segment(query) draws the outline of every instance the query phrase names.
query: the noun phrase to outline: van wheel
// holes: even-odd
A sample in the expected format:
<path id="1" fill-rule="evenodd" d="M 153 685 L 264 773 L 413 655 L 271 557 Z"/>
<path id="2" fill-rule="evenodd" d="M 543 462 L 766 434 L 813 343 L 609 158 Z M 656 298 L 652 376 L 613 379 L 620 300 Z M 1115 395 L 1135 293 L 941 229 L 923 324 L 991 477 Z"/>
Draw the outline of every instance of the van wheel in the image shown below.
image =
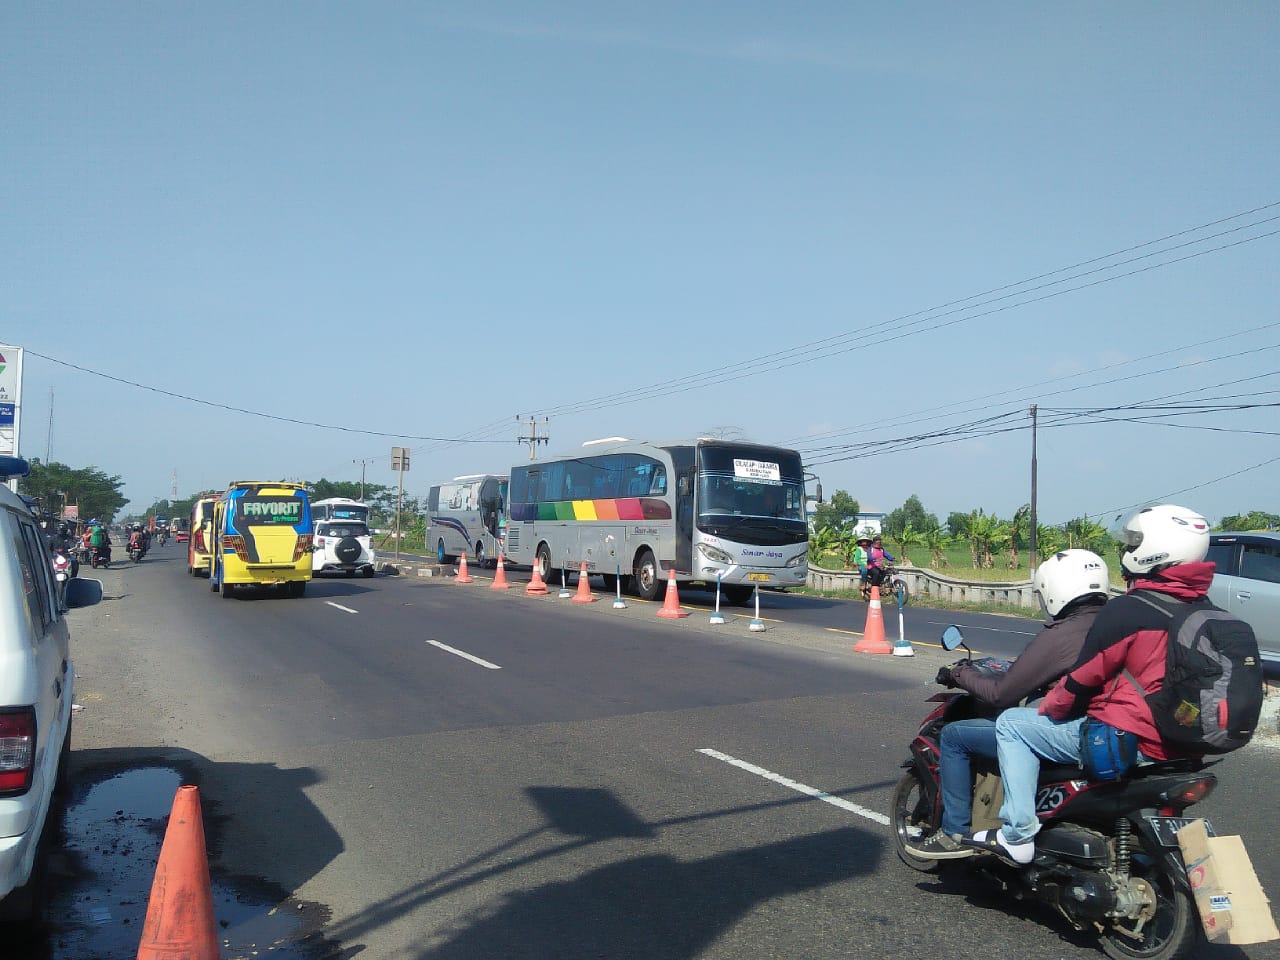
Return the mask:
<path id="1" fill-rule="evenodd" d="M 69 767 L 73 719 L 73 715 L 69 715 L 67 728 L 64 741 L 59 755 L 59 759 L 55 777 L 53 792 L 55 796 L 65 797 L 69 791 L 70 784 L 69 779 Z"/>
<path id="2" fill-rule="evenodd" d="M 366 566 L 362 571 L 363 576 L 366 578 L 370 578 L 374 576 L 376 572 L 374 566 Z"/>
<path id="3" fill-rule="evenodd" d="M 287 586 L 288 597 L 297 598 L 302 598 L 305 594 L 307 585 L 307 581 L 290 581 Z"/>

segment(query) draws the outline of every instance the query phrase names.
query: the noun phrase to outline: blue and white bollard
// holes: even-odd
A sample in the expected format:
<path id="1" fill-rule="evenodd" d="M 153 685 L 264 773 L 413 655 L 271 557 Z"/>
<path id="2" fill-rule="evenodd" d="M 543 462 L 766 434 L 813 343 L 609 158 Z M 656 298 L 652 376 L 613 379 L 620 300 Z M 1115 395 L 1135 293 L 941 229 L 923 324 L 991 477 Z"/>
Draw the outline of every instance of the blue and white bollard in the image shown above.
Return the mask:
<path id="1" fill-rule="evenodd" d="M 759 588 L 757 585 L 754 592 L 755 610 L 755 615 L 749 625 L 750 632 L 762 632 L 767 629 L 759 614 Z"/>
<path id="2" fill-rule="evenodd" d="M 894 593 L 898 603 L 899 632 L 892 651 L 893 655 L 899 657 L 914 657 L 914 651 L 910 643 L 905 636 L 903 609 L 903 593 L 896 589 Z"/>
<path id="3" fill-rule="evenodd" d="M 616 574 L 615 578 L 616 592 L 616 596 L 613 605 L 613 609 L 626 609 L 626 604 L 621 597 L 621 581 L 620 564 L 616 564 Z"/>
<path id="4" fill-rule="evenodd" d="M 709 624 L 716 625 L 721 625 L 725 623 L 725 618 L 720 612 L 720 607 L 721 591 L 720 587 L 721 583 L 721 575 L 718 571 L 716 584 L 715 607 L 710 617 Z"/>

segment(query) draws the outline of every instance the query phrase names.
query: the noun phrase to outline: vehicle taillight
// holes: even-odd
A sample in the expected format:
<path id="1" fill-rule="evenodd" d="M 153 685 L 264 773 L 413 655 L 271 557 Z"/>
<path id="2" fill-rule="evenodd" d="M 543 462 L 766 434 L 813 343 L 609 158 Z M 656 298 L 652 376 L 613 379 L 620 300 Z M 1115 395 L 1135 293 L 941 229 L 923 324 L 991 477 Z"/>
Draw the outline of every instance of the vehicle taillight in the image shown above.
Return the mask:
<path id="1" fill-rule="evenodd" d="M 1216 785 L 1216 777 L 1210 775 L 1185 782 L 1162 793 L 1160 798 L 1172 805 L 1179 808 L 1188 806 L 1200 802 L 1212 792 Z"/>
<path id="2" fill-rule="evenodd" d="M 295 551 L 293 559 L 296 564 L 306 553 L 312 549 L 313 535 L 299 535 L 296 540 Z"/>
<path id="3" fill-rule="evenodd" d="M 206 548 L 202 529 L 197 529 L 194 534 L 194 544 L 196 549 L 202 552 L 208 552 Z"/>
<path id="4" fill-rule="evenodd" d="M 36 747 L 36 726 L 34 709 L 29 707 L 0 711 L 0 794 L 11 795 L 24 793 L 30 788 L 33 776 Z"/>
<path id="5" fill-rule="evenodd" d="M 243 537 L 239 535 L 224 535 L 222 538 L 224 548 L 229 547 L 233 549 L 239 559 L 244 562 L 249 562 L 249 558 Z"/>

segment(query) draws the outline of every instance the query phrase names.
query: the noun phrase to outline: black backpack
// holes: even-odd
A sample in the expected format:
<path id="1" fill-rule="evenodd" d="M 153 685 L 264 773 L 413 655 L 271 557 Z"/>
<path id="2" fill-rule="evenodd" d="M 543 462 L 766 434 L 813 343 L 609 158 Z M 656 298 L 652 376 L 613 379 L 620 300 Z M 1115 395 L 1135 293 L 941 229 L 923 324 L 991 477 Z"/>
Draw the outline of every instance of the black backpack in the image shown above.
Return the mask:
<path id="1" fill-rule="evenodd" d="M 1186 602 L 1155 592 L 1141 591 L 1130 595 L 1169 616 L 1166 673 L 1161 688 L 1145 697 L 1161 739 L 1179 752 L 1193 754 L 1230 752 L 1249 743 L 1258 723 L 1263 700 L 1263 676 L 1258 645 L 1250 625 L 1206 600 Z"/>

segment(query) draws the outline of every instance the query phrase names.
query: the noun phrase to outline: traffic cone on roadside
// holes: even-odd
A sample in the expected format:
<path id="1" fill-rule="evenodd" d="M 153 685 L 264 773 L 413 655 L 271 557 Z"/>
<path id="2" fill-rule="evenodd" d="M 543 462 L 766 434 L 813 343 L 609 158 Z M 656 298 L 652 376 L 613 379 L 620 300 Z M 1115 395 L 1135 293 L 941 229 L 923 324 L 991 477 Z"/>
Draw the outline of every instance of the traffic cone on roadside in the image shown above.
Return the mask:
<path id="1" fill-rule="evenodd" d="M 661 618 L 681 618 L 689 616 L 689 613 L 680 608 L 676 583 L 676 573 L 674 567 L 669 569 L 669 574 L 663 606 L 657 611 L 657 616 Z"/>
<path id="2" fill-rule="evenodd" d="M 467 558 L 464 552 L 460 557 L 459 571 L 456 578 L 456 583 L 465 584 L 469 584 L 473 582 L 473 578 L 469 575 L 467 565 Z"/>
<path id="3" fill-rule="evenodd" d="M 540 572 L 540 559 L 535 555 L 533 562 L 531 582 L 526 586 L 525 591 L 526 595 L 534 596 L 537 595 L 546 595 L 548 591 Z"/>
<path id="4" fill-rule="evenodd" d="M 497 561 L 496 574 L 494 580 L 489 589 L 494 590 L 503 590 L 508 589 L 510 585 L 506 577 L 504 568 L 503 557 L 500 552 Z"/>
<path id="5" fill-rule="evenodd" d="M 198 789 L 191 784 L 178 787 L 159 856 L 137 955 L 138 960 L 218 960 L 220 950 L 214 912 L 209 871 Z"/>
<path id="6" fill-rule="evenodd" d="M 574 604 L 583 604 L 596 602 L 597 598 L 591 593 L 589 583 L 589 576 L 585 561 L 582 561 L 580 569 L 577 592 L 572 601 Z"/>
<path id="7" fill-rule="evenodd" d="M 871 597 L 862 639 L 853 648 L 854 652 L 873 654 L 893 654 L 893 648 L 887 641 L 884 627 L 879 588 L 873 585 L 871 589 Z"/>

